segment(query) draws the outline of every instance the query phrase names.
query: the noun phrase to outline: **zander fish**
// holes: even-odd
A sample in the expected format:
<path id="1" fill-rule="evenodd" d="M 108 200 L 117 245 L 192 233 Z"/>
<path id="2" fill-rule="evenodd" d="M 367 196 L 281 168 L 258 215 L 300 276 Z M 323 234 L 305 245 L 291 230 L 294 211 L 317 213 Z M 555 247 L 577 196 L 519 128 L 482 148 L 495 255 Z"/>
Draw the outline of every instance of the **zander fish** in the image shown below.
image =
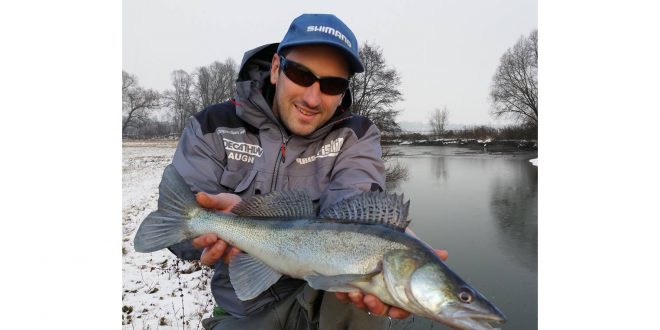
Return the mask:
<path id="1" fill-rule="evenodd" d="M 493 329 L 492 325 L 505 322 L 505 316 L 481 294 L 466 283 L 447 267 L 428 245 L 407 233 L 409 201 L 404 204 L 402 196 L 377 192 L 363 193 L 345 200 L 325 210 L 318 217 L 311 198 L 304 191 L 285 191 L 256 196 L 241 202 L 232 209 L 232 214 L 225 214 L 199 207 L 189 187 L 173 166 L 169 165 L 165 170 L 159 187 L 160 195 L 157 210 L 148 215 L 139 227 L 134 240 L 136 252 L 153 252 L 206 233 L 214 233 L 223 240 L 245 252 L 235 256 L 229 263 L 229 277 L 239 299 L 246 300 L 254 298 L 274 284 L 283 275 L 305 280 L 315 289 L 336 292 L 363 291 L 374 295 L 387 304 L 400 307 L 414 314 L 434 320 L 456 329 Z"/>

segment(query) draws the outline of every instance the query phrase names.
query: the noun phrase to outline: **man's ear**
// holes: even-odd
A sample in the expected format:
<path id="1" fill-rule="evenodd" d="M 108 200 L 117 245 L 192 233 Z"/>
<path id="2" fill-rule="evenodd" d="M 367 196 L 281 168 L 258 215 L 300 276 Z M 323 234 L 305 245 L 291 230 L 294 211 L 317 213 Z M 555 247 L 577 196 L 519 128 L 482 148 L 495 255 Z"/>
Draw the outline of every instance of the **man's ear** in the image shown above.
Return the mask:
<path id="1" fill-rule="evenodd" d="M 279 55 L 276 52 L 273 56 L 271 63 L 270 76 L 270 80 L 271 84 L 276 85 L 276 84 L 280 70 L 279 71 L 280 65 Z"/>

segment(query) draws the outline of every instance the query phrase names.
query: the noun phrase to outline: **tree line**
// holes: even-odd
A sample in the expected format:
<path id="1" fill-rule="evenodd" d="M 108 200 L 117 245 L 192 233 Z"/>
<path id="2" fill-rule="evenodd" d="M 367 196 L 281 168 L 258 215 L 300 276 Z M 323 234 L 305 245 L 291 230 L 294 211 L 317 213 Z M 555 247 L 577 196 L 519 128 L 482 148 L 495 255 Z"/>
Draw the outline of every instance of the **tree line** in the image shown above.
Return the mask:
<path id="1" fill-rule="evenodd" d="M 121 131 L 125 134 L 129 131 L 144 133 L 178 134 L 183 130 L 186 120 L 197 112 L 210 105 L 225 101 L 234 96 L 235 88 L 234 84 L 238 71 L 238 66 L 233 59 L 229 58 L 223 62 L 216 61 L 206 66 L 201 66 L 189 73 L 181 69 L 173 71 L 170 75 L 172 88 L 159 93 L 158 91 L 143 88 L 138 85 L 137 77 L 124 71 L 122 73 L 123 126 Z M 149 116 L 155 109 L 166 109 L 165 118 L 160 120 L 156 120 Z M 153 128 L 158 126 L 167 132 L 153 132 Z"/>
<path id="2" fill-rule="evenodd" d="M 223 62 L 216 61 L 206 66 L 199 66 L 190 73 L 180 69 L 170 73 L 171 88 L 161 92 L 139 86 L 138 77 L 122 70 L 122 132 L 124 136 L 146 137 L 170 135 L 179 136 L 189 117 L 208 106 L 226 101 L 234 96 L 239 67 L 233 59 L 228 58 Z M 503 54 L 491 82 L 490 98 L 492 107 L 489 112 L 493 117 L 514 119 L 516 124 L 508 128 L 507 136 L 522 135 L 527 139 L 535 139 L 538 125 L 538 33 L 536 29 L 527 37 L 521 37 L 516 44 Z M 400 132 L 401 128 L 395 119 L 401 111 L 395 105 L 404 99 L 400 90 L 401 80 L 400 75 L 395 68 L 387 64 L 382 49 L 377 45 L 366 42 L 358 51 L 366 70 L 351 77 L 350 86 L 353 98 L 352 112 L 368 117 L 384 132 Z M 434 135 L 438 137 L 453 137 L 466 132 L 447 130 L 450 113 L 448 107 L 437 108 L 429 115 L 428 122 Z M 159 120 L 152 116 L 158 109 L 162 110 Z M 480 126 L 479 131 L 488 130 Z"/>

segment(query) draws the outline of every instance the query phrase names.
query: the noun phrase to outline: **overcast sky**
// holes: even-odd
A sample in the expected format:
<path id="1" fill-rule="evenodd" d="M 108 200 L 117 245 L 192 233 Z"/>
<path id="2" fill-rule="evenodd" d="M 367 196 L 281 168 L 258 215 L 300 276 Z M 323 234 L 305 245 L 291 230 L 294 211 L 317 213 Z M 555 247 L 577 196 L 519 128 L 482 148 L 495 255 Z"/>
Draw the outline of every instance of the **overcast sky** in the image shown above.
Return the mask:
<path id="1" fill-rule="evenodd" d="M 451 124 L 503 124 L 489 117 L 490 103 L 488 97 L 490 82 L 502 54 L 523 35 L 527 36 L 538 25 L 536 0 L 416 1 L 358 1 L 354 0 L 316 1 L 249 1 L 191 0 L 187 1 L 143 0 L 123 1 L 123 29 L 122 34 L 123 52 L 122 69 L 138 77 L 141 86 L 162 91 L 170 88 L 170 72 L 181 69 L 191 72 L 197 67 L 230 57 L 240 63 L 244 52 L 260 45 L 280 41 L 292 20 L 303 13 L 332 13 L 344 21 L 352 30 L 360 43 L 367 41 L 381 46 L 386 61 L 400 73 L 404 100 L 396 106 L 403 111 L 397 120 L 425 122 L 432 110 L 446 105 L 450 113 L 449 120 Z"/>

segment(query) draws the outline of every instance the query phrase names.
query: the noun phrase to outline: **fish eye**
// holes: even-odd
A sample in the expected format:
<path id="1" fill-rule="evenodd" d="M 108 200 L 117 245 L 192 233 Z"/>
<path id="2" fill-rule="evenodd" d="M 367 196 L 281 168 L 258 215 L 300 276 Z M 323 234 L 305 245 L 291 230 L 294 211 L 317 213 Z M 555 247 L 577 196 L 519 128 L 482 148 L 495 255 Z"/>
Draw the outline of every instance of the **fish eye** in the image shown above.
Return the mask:
<path id="1" fill-rule="evenodd" d="M 462 303 L 471 303 L 473 299 L 474 295 L 474 293 L 468 288 L 461 288 L 459 292 L 458 293 L 458 297 Z"/>

